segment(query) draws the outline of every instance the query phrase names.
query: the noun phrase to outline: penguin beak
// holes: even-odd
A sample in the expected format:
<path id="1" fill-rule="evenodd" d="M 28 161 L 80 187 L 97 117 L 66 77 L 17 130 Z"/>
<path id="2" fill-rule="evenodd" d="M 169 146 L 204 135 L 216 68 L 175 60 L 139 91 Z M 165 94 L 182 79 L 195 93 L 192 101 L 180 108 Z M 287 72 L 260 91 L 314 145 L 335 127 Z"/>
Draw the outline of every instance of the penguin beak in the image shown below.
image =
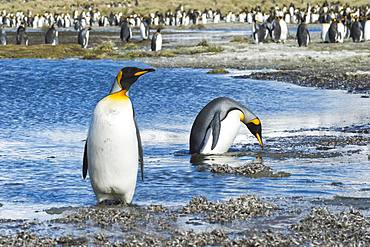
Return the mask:
<path id="1" fill-rule="evenodd" d="M 258 142 L 262 149 L 263 149 L 264 145 L 263 146 L 262 135 L 262 128 L 260 120 L 257 118 L 256 118 L 245 124 L 252 134 L 257 138 Z"/>
<path id="2" fill-rule="evenodd" d="M 150 72 L 154 72 L 155 70 L 156 69 L 149 68 L 148 69 L 144 69 L 135 73 L 134 76 L 141 76 L 145 74 Z"/>
<path id="3" fill-rule="evenodd" d="M 259 143 L 259 144 L 263 150 L 264 146 L 262 140 L 261 134 L 260 133 L 256 133 L 256 135 L 255 135 Z"/>

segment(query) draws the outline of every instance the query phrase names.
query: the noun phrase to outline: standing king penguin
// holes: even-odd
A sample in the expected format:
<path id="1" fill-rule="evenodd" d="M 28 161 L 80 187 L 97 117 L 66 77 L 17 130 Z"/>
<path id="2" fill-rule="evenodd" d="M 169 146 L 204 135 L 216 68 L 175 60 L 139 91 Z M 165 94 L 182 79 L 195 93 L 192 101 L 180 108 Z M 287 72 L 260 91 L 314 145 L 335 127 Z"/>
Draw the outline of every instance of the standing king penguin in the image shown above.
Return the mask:
<path id="1" fill-rule="evenodd" d="M 279 24 L 281 29 L 280 39 L 279 40 L 284 43 L 285 43 L 286 39 L 287 41 L 288 35 L 288 30 L 287 23 L 283 20 L 285 19 L 280 18 L 279 20 Z"/>
<path id="2" fill-rule="evenodd" d="M 79 31 L 78 36 L 78 44 L 80 44 L 82 49 L 83 48 L 86 49 L 88 47 L 90 31 L 91 31 L 91 30 L 90 26 L 89 28 L 84 28 Z"/>
<path id="3" fill-rule="evenodd" d="M 58 32 L 55 28 L 54 23 L 47 31 L 45 35 L 45 44 L 50 44 L 54 46 L 59 44 Z"/>
<path id="4" fill-rule="evenodd" d="M 16 44 L 19 45 L 24 45 L 28 46 L 29 42 L 28 36 L 26 32 L 26 28 L 22 25 L 18 27 L 16 35 Z"/>
<path id="5" fill-rule="evenodd" d="M 7 45 L 7 36 L 5 30 L 0 27 L 0 44 L 4 46 Z"/>
<path id="6" fill-rule="evenodd" d="M 266 23 L 259 23 L 255 22 L 253 23 L 252 32 L 252 37 L 255 43 L 255 44 L 259 44 L 264 42 L 267 39 L 269 32 L 267 28 Z"/>
<path id="7" fill-rule="evenodd" d="M 126 20 L 124 20 L 121 25 L 120 36 L 121 41 L 124 42 L 129 42 L 129 41 L 132 37 L 132 32 L 129 22 Z"/>
<path id="8" fill-rule="evenodd" d="M 149 39 L 149 31 L 150 33 L 149 26 L 149 21 L 147 19 L 143 19 L 143 20 L 140 24 L 140 33 L 143 40 L 145 40 Z"/>
<path id="9" fill-rule="evenodd" d="M 281 28 L 279 20 L 279 18 L 277 18 L 273 20 L 272 24 L 271 33 L 271 37 L 274 42 L 280 42 L 281 32 Z"/>
<path id="10" fill-rule="evenodd" d="M 340 43 L 344 43 L 344 40 L 346 36 L 347 30 L 347 28 L 345 24 L 345 19 L 341 19 L 343 20 L 338 21 L 337 27 L 338 33 L 338 42 Z"/>
<path id="11" fill-rule="evenodd" d="M 151 43 L 151 50 L 154 51 L 161 51 L 162 47 L 162 36 L 160 32 L 160 29 L 158 29 L 153 35 Z"/>
<path id="12" fill-rule="evenodd" d="M 195 120 L 192 127 L 190 137 L 190 154 L 219 154 L 227 152 L 238 132 L 241 125 L 240 122 L 244 123 L 250 131 L 257 139 L 262 148 L 263 147 L 261 122 L 257 116 L 247 108 L 235 100 L 225 97 L 219 97 L 210 102 L 200 111 Z"/>
<path id="13" fill-rule="evenodd" d="M 328 43 L 330 42 L 329 37 L 329 30 L 331 23 L 329 22 L 324 22 L 322 23 L 321 38 L 324 43 Z"/>
<path id="14" fill-rule="evenodd" d="M 340 37 L 339 35 L 338 28 L 338 23 L 336 19 L 334 19 L 331 23 L 329 28 L 328 31 L 329 42 L 332 43 L 337 43 Z"/>
<path id="15" fill-rule="evenodd" d="M 361 23 L 358 20 L 358 18 L 355 18 L 355 20 L 352 24 L 350 30 L 350 34 L 352 38 L 353 42 L 361 42 L 363 37 L 363 32 Z"/>
<path id="16" fill-rule="evenodd" d="M 370 40 L 370 16 L 368 16 L 366 21 L 364 25 L 364 40 L 366 41 Z"/>
<path id="17" fill-rule="evenodd" d="M 310 35 L 307 26 L 307 24 L 303 22 L 301 22 L 298 27 L 297 32 L 297 39 L 299 47 L 305 46 L 306 47 L 307 47 L 310 41 Z"/>
<path id="18" fill-rule="evenodd" d="M 131 203 L 135 190 L 139 162 L 141 167 L 142 177 L 143 180 L 143 153 L 140 135 L 135 118 L 133 106 L 127 93 L 132 84 L 141 76 L 149 72 L 155 71 L 152 69 L 141 69 L 133 67 L 124 67 L 118 74 L 109 94 L 97 103 L 94 111 L 85 146 L 83 162 L 83 178 L 86 178 L 87 172 L 89 172 L 91 183 L 97 199 L 98 203 L 105 201 L 115 201 L 127 203 Z"/>

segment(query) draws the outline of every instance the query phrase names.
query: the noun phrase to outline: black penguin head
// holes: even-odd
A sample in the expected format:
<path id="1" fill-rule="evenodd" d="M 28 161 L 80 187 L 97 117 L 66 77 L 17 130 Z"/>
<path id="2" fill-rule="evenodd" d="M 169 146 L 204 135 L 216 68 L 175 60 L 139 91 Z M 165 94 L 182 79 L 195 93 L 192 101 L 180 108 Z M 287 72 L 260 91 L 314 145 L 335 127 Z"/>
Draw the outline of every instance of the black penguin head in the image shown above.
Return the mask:
<path id="1" fill-rule="evenodd" d="M 128 91 L 131 86 L 131 85 L 135 83 L 139 77 L 149 72 L 151 72 L 155 71 L 154 69 L 150 68 L 146 69 L 142 69 L 134 67 L 123 67 L 117 75 L 116 79 L 122 90 L 127 91 Z"/>
<path id="2" fill-rule="evenodd" d="M 247 120 L 243 119 L 243 123 L 246 125 L 249 130 L 257 139 L 261 147 L 263 148 L 262 133 L 262 129 L 261 122 L 259 118 L 256 118 L 252 120 L 247 122 L 245 121 Z"/>

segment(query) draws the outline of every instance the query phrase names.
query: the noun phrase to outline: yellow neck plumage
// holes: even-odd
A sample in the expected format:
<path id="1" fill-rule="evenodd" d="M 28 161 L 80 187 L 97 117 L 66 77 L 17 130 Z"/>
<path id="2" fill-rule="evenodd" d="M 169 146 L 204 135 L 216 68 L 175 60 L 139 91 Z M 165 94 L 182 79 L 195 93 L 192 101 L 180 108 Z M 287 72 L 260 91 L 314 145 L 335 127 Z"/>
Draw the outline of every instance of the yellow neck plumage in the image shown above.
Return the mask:
<path id="1" fill-rule="evenodd" d="M 108 98 L 112 100 L 126 100 L 130 98 L 127 95 L 127 90 L 122 90 L 120 91 L 109 95 Z"/>

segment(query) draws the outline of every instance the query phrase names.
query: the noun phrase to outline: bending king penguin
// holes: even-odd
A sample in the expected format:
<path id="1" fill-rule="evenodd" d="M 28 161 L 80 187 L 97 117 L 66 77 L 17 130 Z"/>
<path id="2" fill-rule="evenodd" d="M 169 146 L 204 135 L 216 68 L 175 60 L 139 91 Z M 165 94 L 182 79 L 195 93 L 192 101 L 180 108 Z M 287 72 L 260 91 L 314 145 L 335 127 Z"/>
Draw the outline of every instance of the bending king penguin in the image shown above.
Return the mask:
<path id="1" fill-rule="evenodd" d="M 97 103 L 94 111 L 85 146 L 83 162 L 83 177 L 85 179 L 88 171 L 92 186 L 99 204 L 104 201 L 115 201 L 127 203 L 131 203 L 135 189 L 139 162 L 141 166 L 141 174 L 143 180 L 143 153 L 139 131 L 135 119 L 133 106 L 127 93 L 132 84 L 136 82 L 139 77 L 149 72 L 155 71 L 152 69 L 141 69 L 133 67 L 124 67 L 118 74 L 109 94 Z"/>
<path id="2" fill-rule="evenodd" d="M 247 108 L 231 98 L 223 97 L 219 97 L 208 103 L 198 114 L 192 126 L 190 137 L 190 154 L 221 154 L 227 152 L 234 140 L 239 130 L 242 121 L 250 131 L 257 139 L 261 147 L 263 147 L 262 136 L 262 128 L 260 119 L 252 112 Z"/>

